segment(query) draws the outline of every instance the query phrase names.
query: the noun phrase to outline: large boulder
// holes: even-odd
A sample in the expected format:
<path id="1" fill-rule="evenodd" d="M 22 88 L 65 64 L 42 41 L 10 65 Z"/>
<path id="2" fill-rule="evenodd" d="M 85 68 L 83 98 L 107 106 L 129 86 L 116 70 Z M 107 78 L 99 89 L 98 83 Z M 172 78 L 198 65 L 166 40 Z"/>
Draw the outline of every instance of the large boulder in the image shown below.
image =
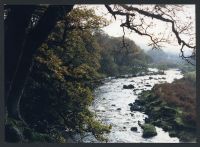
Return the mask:
<path id="1" fill-rule="evenodd" d="M 143 133 L 142 137 L 145 138 L 149 138 L 157 135 L 157 132 L 155 126 L 154 126 L 151 124 L 144 124 L 142 125 L 141 126 L 142 130 L 143 128 Z"/>

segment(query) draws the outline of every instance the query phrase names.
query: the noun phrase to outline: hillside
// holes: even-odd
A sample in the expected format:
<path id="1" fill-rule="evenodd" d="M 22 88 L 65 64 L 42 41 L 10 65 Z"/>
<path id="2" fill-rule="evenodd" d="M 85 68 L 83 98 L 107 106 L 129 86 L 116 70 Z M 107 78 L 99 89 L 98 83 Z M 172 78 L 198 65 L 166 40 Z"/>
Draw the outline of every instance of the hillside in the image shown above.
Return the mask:
<path id="1" fill-rule="evenodd" d="M 196 83 L 195 72 L 186 74 L 184 78 L 176 80 L 172 83 L 167 83 L 155 85 L 151 91 L 145 91 L 141 94 L 139 99 L 138 104 L 141 104 L 144 108 L 145 113 L 148 114 L 149 118 L 145 120 L 145 122 L 161 127 L 166 131 L 169 131 L 169 135 L 172 137 L 179 137 L 181 141 L 186 142 L 191 142 L 195 141 L 196 129 L 196 120 L 197 122 L 196 115 Z"/>
<path id="2" fill-rule="evenodd" d="M 136 73 L 140 71 L 144 71 L 147 70 L 147 64 L 151 61 L 151 57 L 146 54 L 135 42 L 127 38 L 126 37 L 123 41 L 121 37 L 113 37 L 109 36 L 103 32 L 102 31 L 98 31 L 97 33 L 96 31 L 95 37 L 96 37 L 100 47 L 101 60 L 100 61 L 101 66 L 100 71 L 101 72 L 107 75 L 116 76 L 116 75 L 132 73 Z"/>

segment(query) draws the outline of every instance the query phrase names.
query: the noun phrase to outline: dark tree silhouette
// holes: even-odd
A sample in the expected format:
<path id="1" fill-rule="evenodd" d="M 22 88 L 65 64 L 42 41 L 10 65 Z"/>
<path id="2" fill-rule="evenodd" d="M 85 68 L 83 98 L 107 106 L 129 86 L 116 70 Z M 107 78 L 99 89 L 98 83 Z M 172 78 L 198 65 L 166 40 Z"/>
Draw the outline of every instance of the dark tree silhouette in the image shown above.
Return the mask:
<path id="1" fill-rule="evenodd" d="M 5 21 L 5 63 L 6 65 L 5 72 L 6 78 L 5 76 L 6 100 L 6 105 L 8 113 L 8 116 L 13 117 L 11 118 L 21 119 L 19 108 L 20 99 L 21 97 L 26 79 L 30 70 L 33 56 L 37 49 L 43 43 L 54 27 L 57 21 L 61 18 L 67 13 L 71 11 L 73 7 L 72 5 L 62 6 L 53 6 L 45 7 L 40 17 L 38 13 L 40 6 L 24 6 L 26 5 L 21 6 L 15 5 L 17 6 L 12 6 L 6 7 L 8 12 Z M 34 18 L 36 18 L 34 22 Z"/>

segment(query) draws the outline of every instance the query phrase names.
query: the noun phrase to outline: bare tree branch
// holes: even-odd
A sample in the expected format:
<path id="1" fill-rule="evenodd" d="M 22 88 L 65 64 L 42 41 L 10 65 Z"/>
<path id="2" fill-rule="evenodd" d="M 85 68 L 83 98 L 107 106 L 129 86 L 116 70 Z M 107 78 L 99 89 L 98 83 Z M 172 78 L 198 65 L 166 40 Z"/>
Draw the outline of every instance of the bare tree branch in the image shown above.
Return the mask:
<path id="1" fill-rule="evenodd" d="M 124 31 L 124 27 L 134 31 L 136 33 L 140 35 L 149 37 L 151 41 L 152 42 L 148 45 L 153 47 L 151 48 L 160 49 L 162 46 L 163 48 L 162 43 L 170 43 L 169 38 L 165 37 L 165 32 L 161 37 L 149 32 L 149 28 L 152 27 L 152 24 L 149 24 L 144 21 L 145 18 L 149 18 L 158 20 L 167 23 L 165 24 L 170 24 L 172 34 L 174 34 L 176 38 L 179 45 L 181 45 L 180 52 L 181 50 L 181 54 L 180 56 L 190 62 L 188 59 L 190 58 L 194 58 L 196 54 L 196 48 L 194 41 L 193 43 L 194 38 L 192 38 L 190 36 L 195 35 L 190 32 L 192 28 L 192 22 L 181 23 L 181 21 L 179 20 L 175 20 L 176 12 L 181 11 L 182 11 L 182 6 L 180 5 L 173 6 L 169 7 L 166 5 L 156 5 L 152 8 L 148 7 L 144 9 L 140 9 L 132 5 L 119 4 L 118 7 L 113 7 L 109 5 L 105 5 L 107 9 L 114 17 L 116 20 L 116 16 L 124 16 L 126 21 L 121 23 L 121 27 L 123 27 L 123 31 Z M 183 48 L 186 47 L 192 49 L 193 53 L 191 56 L 185 56 L 184 53 Z M 184 34 L 188 36 L 190 37 L 186 43 L 186 41 L 180 36 Z M 139 20 L 138 17 L 136 20 L 136 16 L 139 16 Z M 137 22 L 140 21 L 140 23 Z"/>

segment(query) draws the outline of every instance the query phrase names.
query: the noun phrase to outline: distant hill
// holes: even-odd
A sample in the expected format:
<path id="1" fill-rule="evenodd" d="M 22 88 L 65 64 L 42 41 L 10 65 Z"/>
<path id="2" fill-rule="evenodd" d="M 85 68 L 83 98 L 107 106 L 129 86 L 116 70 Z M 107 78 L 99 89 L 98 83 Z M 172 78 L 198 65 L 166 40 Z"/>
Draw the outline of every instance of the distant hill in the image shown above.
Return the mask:
<path id="1" fill-rule="evenodd" d="M 145 53 L 148 55 L 152 58 L 153 63 L 169 63 L 176 64 L 180 64 L 184 62 L 184 60 L 183 60 L 177 55 L 170 53 L 165 52 L 162 50 L 149 50 Z"/>
<path id="2" fill-rule="evenodd" d="M 184 73 L 188 72 L 195 71 L 195 66 L 189 63 L 188 62 L 177 55 L 176 54 L 164 52 L 163 50 L 149 50 L 145 52 L 147 53 L 146 54 L 151 57 L 152 61 L 149 65 L 149 66 L 154 67 L 160 69 L 174 68 L 178 68 Z M 192 62 L 195 63 L 195 61 Z"/>

